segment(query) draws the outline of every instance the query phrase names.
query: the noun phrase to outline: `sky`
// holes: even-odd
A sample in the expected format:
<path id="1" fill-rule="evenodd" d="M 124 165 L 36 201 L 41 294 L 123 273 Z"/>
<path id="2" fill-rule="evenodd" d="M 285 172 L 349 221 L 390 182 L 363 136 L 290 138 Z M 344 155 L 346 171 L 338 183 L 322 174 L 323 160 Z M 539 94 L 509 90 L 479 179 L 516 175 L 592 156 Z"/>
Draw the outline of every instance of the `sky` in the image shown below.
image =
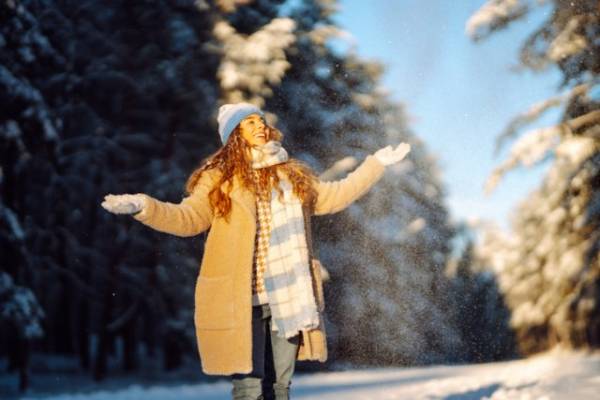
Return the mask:
<path id="1" fill-rule="evenodd" d="M 447 194 L 446 200 L 453 221 L 488 218 L 507 230 L 509 214 L 519 201 L 541 184 L 543 177 L 549 166 L 548 162 L 530 169 L 521 168 L 509 172 L 490 196 L 485 195 L 483 188 L 486 178 L 506 157 L 513 142 L 508 142 L 499 154 L 494 154 L 495 140 L 513 117 L 540 101 L 558 93 L 561 75 L 556 68 L 540 73 L 526 71 L 516 72 L 511 68 L 518 64 L 518 51 L 524 41 L 547 17 L 550 8 L 542 7 L 526 18 L 478 43 L 473 42 L 465 33 L 465 26 L 469 17 L 484 4 L 483 0 L 448 1 L 444 0 L 339 0 L 339 11 L 333 18 L 351 37 L 332 43 L 339 51 L 354 51 L 364 58 L 381 62 L 387 67 L 382 83 L 388 90 L 392 98 L 405 106 L 409 116 L 409 128 L 425 142 L 430 152 L 437 157 Z M 530 128 L 550 125 L 558 120 L 558 111 L 546 116 Z"/>

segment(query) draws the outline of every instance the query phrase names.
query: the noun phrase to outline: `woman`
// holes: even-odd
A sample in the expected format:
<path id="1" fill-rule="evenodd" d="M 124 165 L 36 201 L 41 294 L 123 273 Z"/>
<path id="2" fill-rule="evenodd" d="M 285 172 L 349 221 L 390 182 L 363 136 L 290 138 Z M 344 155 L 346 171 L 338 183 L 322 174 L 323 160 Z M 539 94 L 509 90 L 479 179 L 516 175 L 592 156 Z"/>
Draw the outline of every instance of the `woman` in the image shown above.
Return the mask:
<path id="1" fill-rule="evenodd" d="M 187 196 L 178 204 L 160 201 L 142 193 L 106 196 L 102 206 L 113 213 L 132 214 L 135 219 L 156 230 L 179 236 L 194 236 L 210 228 L 206 241 L 195 290 L 195 309 L 194 318 L 199 352 L 204 373 L 216 375 L 232 375 L 233 399 L 261 399 L 266 360 L 274 366 L 273 389 L 276 399 L 287 399 L 296 358 L 326 361 L 327 353 L 322 315 L 323 305 L 319 272 L 310 249 L 310 216 L 334 213 L 345 208 L 362 195 L 382 176 L 386 166 L 401 161 L 410 150 L 410 146 L 402 142 L 395 150 L 388 146 L 367 157 L 359 167 L 344 179 L 332 182 L 321 182 L 306 165 L 289 157 L 281 145 L 282 135 L 276 128 L 268 126 L 260 109 L 248 102 L 222 105 L 217 116 L 219 134 L 224 145 L 191 174 L 186 185 Z M 270 338 L 272 354 L 266 354 L 265 345 Z"/>

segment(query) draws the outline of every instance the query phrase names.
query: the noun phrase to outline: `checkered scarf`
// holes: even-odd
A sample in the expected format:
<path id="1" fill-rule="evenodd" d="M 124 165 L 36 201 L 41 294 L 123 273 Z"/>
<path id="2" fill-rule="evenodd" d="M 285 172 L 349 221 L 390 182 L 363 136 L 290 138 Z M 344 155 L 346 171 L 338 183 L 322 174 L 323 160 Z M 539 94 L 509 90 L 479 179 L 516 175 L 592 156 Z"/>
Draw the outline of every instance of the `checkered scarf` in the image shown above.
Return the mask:
<path id="1" fill-rule="evenodd" d="M 278 192 L 274 187 L 269 197 L 264 191 L 257 196 L 257 215 L 260 228 L 257 243 L 257 270 L 263 274 L 264 284 L 272 314 L 272 329 L 280 336 L 287 338 L 295 336 L 300 330 L 316 328 L 320 323 L 309 268 L 309 257 L 305 232 L 303 211 L 301 201 L 293 192 L 293 187 L 289 181 L 280 178 L 280 186 L 284 197 L 280 201 Z M 254 176 L 258 178 L 257 169 L 287 161 L 287 153 L 279 142 L 271 141 L 260 147 L 252 149 Z"/>

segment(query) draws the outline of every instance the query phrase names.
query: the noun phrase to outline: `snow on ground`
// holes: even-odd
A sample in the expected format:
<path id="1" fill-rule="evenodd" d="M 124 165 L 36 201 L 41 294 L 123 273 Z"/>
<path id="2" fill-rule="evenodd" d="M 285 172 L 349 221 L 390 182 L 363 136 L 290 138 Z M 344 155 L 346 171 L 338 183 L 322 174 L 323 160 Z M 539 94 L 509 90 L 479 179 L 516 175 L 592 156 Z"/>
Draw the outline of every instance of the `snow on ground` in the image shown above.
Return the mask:
<path id="1" fill-rule="evenodd" d="M 491 400 L 512 399 L 526 400 L 583 399 L 600 399 L 600 352 L 586 353 L 556 349 L 551 351 L 522 360 L 481 364 L 432 366 L 428 367 L 366 369 L 308 374 L 296 374 L 292 382 L 292 399 L 346 400 L 429 399 L 461 400 L 487 399 Z M 133 385 L 124 390 L 112 391 L 98 391 L 93 393 L 56 395 L 49 397 L 26 397 L 22 399 L 81 400 L 218 400 L 230 398 L 231 383 L 224 379 L 215 383 L 147 387 Z"/>

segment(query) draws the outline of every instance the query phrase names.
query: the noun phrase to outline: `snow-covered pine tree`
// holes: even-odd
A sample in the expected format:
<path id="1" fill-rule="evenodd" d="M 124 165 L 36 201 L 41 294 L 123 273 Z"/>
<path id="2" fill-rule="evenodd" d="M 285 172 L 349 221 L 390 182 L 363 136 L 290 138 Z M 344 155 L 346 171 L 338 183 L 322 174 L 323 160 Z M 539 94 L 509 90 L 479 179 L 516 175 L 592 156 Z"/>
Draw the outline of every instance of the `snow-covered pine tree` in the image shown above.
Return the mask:
<path id="1" fill-rule="evenodd" d="M 522 134 L 513 146 L 507 159 L 490 176 L 486 189 L 492 190 L 504 174 L 517 166 L 529 166 L 549 159 L 550 165 L 542 184 L 518 205 L 511 222 L 511 232 L 507 233 L 494 229 L 487 229 L 478 252 L 481 259 L 487 260 L 497 274 L 500 288 L 512 313 L 511 325 L 515 330 L 521 351 L 526 354 L 543 350 L 558 344 L 573 347 L 598 347 L 600 343 L 600 255 L 598 246 L 600 233 L 600 89 L 598 77 L 600 61 L 600 8 L 597 0 L 552 1 L 548 2 L 496 0 L 488 2 L 469 19 L 466 30 L 474 39 L 479 40 L 533 12 L 549 11 L 547 20 L 530 35 L 521 48 L 521 64 L 537 72 L 549 67 L 558 67 L 563 77 L 559 95 L 542 101 L 515 118 L 498 138 L 498 144 Z M 557 125 L 525 131 L 525 127 L 554 106 L 563 112 Z"/>
<path id="2" fill-rule="evenodd" d="M 31 343 L 33 339 L 45 336 L 40 322 L 44 317 L 44 313 L 32 291 L 28 288 L 16 285 L 8 273 L 0 271 L 0 327 L 0 340 L 5 346 L 0 354 L 8 358 L 7 372 L 18 371 L 19 375 L 19 387 L 21 391 L 27 389 L 29 376 L 29 359 L 31 351 Z"/>
<path id="3" fill-rule="evenodd" d="M 389 169 L 383 179 L 361 200 L 344 213 L 325 218 L 320 225 L 321 251 L 325 265 L 331 265 L 330 294 L 333 312 L 332 319 L 336 327 L 334 339 L 339 353 L 351 360 L 368 363 L 415 364 L 445 362 L 458 358 L 462 341 L 451 317 L 446 300 L 450 294 L 445 268 L 450 249 L 450 240 L 454 232 L 449 222 L 444 200 L 444 191 L 435 159 L 427 153 L 426 147 L 407 127 L 402 107 L 391 102 L 379 90 L 356 89 L 344 81 L 345 73 L 354 77 L 364 75 L 361 79 L 375 86 L 379 76 L 368 74 L 371 69 L 351 57 L 350 61 L 339 60 L 341 73 L 334 78 L 348 85 L 347 90 L 353 98 L 367 99 L 376 106 L 371 109 L 358 100 L 355 105 L 345 104 L 341 108 L 358 108 L 357 115 L 363 114 L 363 124 L 354 127 L 355 120 L 352 116 L 342 122 L 349 131 L 348 140 L 341 139 L 342 145 L 324 148 L 342 159 L 349 155 L 362 154 L 356 157 L 358 163 L 366 150 L 371 153 L 376 149 L 389 143 L 410 142 L 411 154 L 403 163 Z M 340 104 L 335 100 L 328 111 L 335 115 Z"/>
<path id="4" fill-rule="evenodd" d="M 296 38 L 293 32 L 295 24 L 292 19 L 278 16 L 280 5 L 286 0 L 268 0 L 256 2 L 252 0 L 243 2 L 244 6 L 236 7 L 232 4 L 224 9 L 230 11 L 222 13 L 220 18 L 216 18 L 213 30 L 214 38 L 219 44 L 221 59 L 217 73 L 221 90 L 220 95 L 223 103 L 233 103 L 241 101 L 247 101 L 255 104 L 260 107 L 264 107 L 265 99 L 273 95 L 273 88 L 277 86 L 290 66 L 284 50 L 292 44 Z"/>
<path id="5" fill-rule="evenodd" d="M 509 325 L 510 319 L 510 312 L 504 301 L 504 298 L 498 286 L 496 276 L 488 263 L 488 258 L 479 258 L 476 233 L 485 225 L 491 223 L 486 221 L 479 221 L 474 227 L 472 223 L 462 222 L 456 225 L 457 232 L 454 238 L 454 252 L 447 265 L 446 271 L 451 280 L 451 295 L 447 300 L 450 313 L 454 317 L 461 334 L 464 345 L 460 352 L 460 359 L 465 362 L 486 362 L 518 357 L 514 334 Z"/>
<path id="6" fill-rule="evenodd" d="M 18 285 L 31 287 L 46 312 L 42 349 L 79 356 L 82 368 L 93 368 L 96 379 L 106 375 L 108 360 L 120 341 L 124 352 L 119 357 L 124 369 L 136 368 L 140 345 L 153 354 L 168 338 L 179 337 L 177 347 L 168 344 L 166 366 L 177 364 L 177 354 L 196 354 L 192 318 L 193 282 L 201 255 L 201 241 L 186 242 L 154 233 L 128 219 L 115 217 L 99 207 L 104 194 L 145 192 L 162 199 L 177 202 L 183 195 L 183 181 L 199 160 L 218 147 L 212 115 L 216 102 L 218 86 L 214 81 L 219 58 L 207 44 L 212 36 L 212 18 L 217 11 L 194 1 L 157 1 L 150 4 L 131 2 L 105 3 L 94 1 L 9 1 L 0 3 L 0 120 L 1 253 L 0 270 L 8 272 Z"/>

